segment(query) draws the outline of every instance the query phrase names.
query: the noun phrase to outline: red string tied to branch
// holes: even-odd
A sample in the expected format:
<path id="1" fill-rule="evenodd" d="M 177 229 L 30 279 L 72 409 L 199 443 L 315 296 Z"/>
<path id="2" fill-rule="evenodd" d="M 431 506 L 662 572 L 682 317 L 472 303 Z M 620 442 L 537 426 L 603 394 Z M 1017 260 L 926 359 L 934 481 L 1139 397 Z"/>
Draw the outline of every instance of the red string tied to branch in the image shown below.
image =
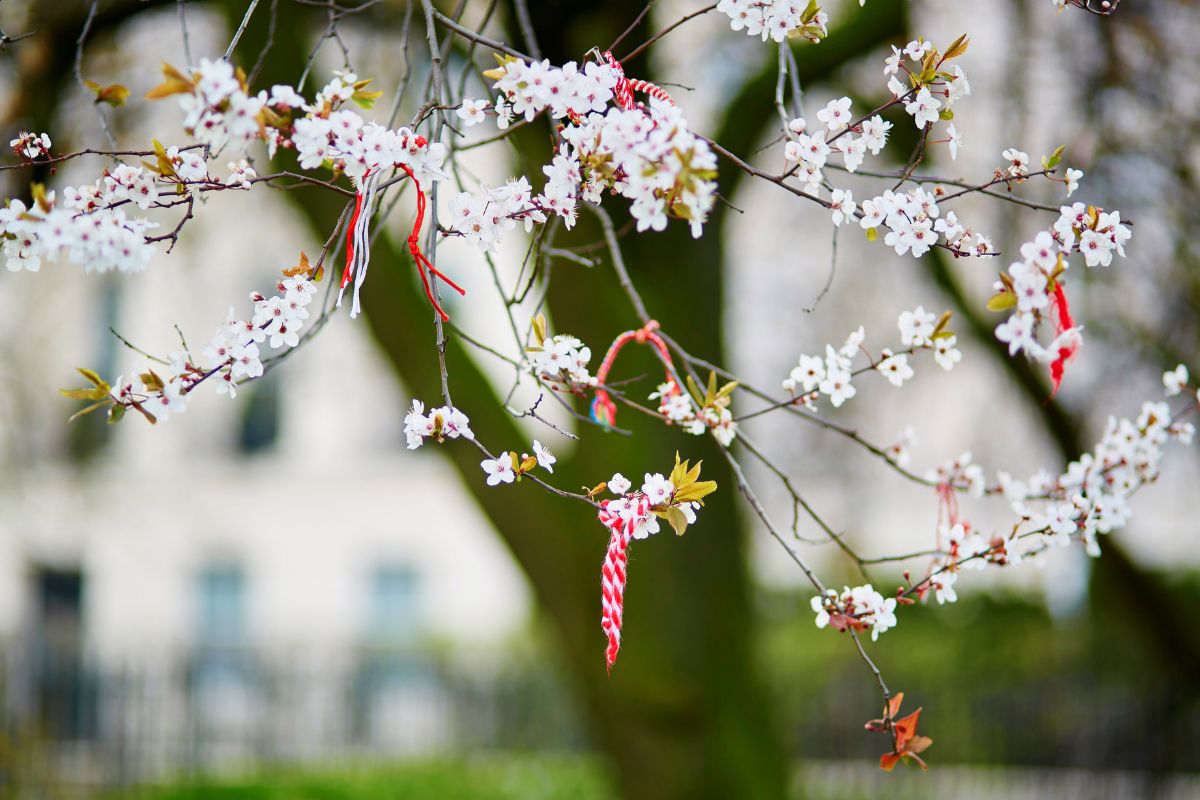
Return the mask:
<path id="1" fill-rule="evenodd" d="M 617 337 L 606 353 L 596 374 L 597 380 L 601 387 L 606 384 L 608 375 L 615 361 L 617 355 L 625 345 L 634 342 L 641 344 L 649 343 L 664 366 L 666 379 L 669 384 L 673 382 L 674 367 L 668 346 L 663 338 L 655 332 L 660 327 L 658 321 L 650 320 L 640 329 L 624 332 Z M 598 388 L 590 407 L 591 418 L 596 422 L 607 427 L 612 427 L 615 423 L 617 408 L 608 392 L 602 388 Z"/>
<path id="2" fill-rule="evenodd" d="M 345 288 L 353 279 L 354 287 L 351 317 L 356 317 L 360 310 L 360 290 L 366 276 L 370 253 L 369 219 L 373 214 L 380 174 L 379 170 L 367 172 L 357 183 L 355 206 L 348 227 L 345 264 L 337 304 L 340 308 Z M 438 302 L 429 277 L 430 273 L 440 279 L 461 295 L 466 295 L 465 290 L 438 270 L 421 249 L 419 240 L 426 210 L 427 198 L 412 168 L 406 164 L 398 164 L 399 168 L 409 177 L 415 189 L 417 209 L 411 233 L 407 239 L 408 247 L 417 267 L 426 296 L 444 323 L 450 319 Z M 428 145 L 424 136 L 418 136 L 413 140 L 418 149 Z"/>
<path id="3" fill-rule="evenodd" d="M 448 321 L 449 317 L 439 303 L 434 293 L 429 274 L 440 279 L 461 295 L 466 295 L 465 290 L 438 270 L 434 265 L 421 251 L 419 236 L 423 223 L 426 207 L 426 197 L 412 169 L 407 165 L 401 164 L 401 168 L 413 182 L 417 198 L 417 210 L 412 231 L 408 238 L 408 244 L 410 252 L 418 269 L 426 295 L 443 322 Z"/>

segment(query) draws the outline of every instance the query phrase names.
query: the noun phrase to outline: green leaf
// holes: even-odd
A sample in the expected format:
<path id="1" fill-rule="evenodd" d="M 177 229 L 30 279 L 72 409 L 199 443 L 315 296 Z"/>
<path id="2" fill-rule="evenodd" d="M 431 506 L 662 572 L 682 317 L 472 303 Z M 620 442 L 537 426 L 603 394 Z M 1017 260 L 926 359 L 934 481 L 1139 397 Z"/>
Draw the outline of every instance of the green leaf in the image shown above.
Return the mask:
<path id="1" fill-rule="evenodd" d="M 98 373 L 90 369 L 84 368 L 77 368 L 77 371 L 92 384 L 98 386 L 104 383 Z"/>
<path id="2" fill-rule="evenodd" d="M 1048 170 L 1053 169 L 1062 161 L 1062 157 L 1065 150 L 1065 145 L 1060 145 L 1050 157 L 1043 157 L 1042 162 L 1041 162 L 1044 169 Z"/>
<path id="3" fill-rule="evenodd" d="M 670 482 L 677 488 L 681 486 L 683 481 L 683 476 L 687 473 L 688 465 L 686 461 L 682 462 L 680 460 L 678 451 L 675 452 L 675 464 L 669 477 Z"/>
<path id="4" fill-rule="evenodd" d="M 140 380 L 144 383 L 147 389 L 151 391 L 162 391 L 164 387 L 164 382 L 152 369 L 139 375 Z"/>
<path id="5" fill-rule="evenodd" d="M 114 404 L 110 409 L 108 414 L 107 423 L 110 425 L 115 424 L 121 421 L 125 415 L 126 407 L 121 404 Z"/>
<path id="6" fill-rule="evenodd" d="M 677 507 L 673 506 L 667 509 L 666 518 L 669 523 L 678 535 L 682 536 L 686 531 L 688 524 L 685 514 Z"/>
<path id="7" fill-rule="evenodd" d="M 691 484 L 675 492 L 675 502 L 684 502 L 697 501 L 717 490 L 717 485 L 715 481 L 699 481 Z"/>
<path id="8" fill-rule="evenodd" d="M 106 86 L 102 86 L 90 80 L 85 80 L 84 82 L 88 89 L 96 95 L 95 102 L 108 104 L 114 107 L 123 106 L 130 93 L 129 89 L 123 85 L 119 84 L 113 84 Z"/>
<path id="9" fill-rule="evenodd" d="M 98 401 L 82 409 L 74 414 L 68 419 L 68 423 L 72 422 L 76 419 L 92 412 L 103 406 L 107 405 L 110 401 L 106 397 L 106 399 Z"/>
<path id="10" fill-rule="evenodd" d="M 176 175 L 174 165 L 170 158 L 167 156 L 165 148 L 159 140 L 153 138 L 152 143 L 157 159 L 158 171 L 164 177 L 172 177 Z"/>
<path id="11" fill-rule="evenodd" d="M 545 316 L 540 313 L 533 318 L 533 331 L 539 346 L 543 344 L 547 337 L 547 329 Z"/>
<path id="12" fill-rule="evenodd" d="M 996 312 L 1004 311 L 1012 308 L 1017 305 L 1017 300 L 1013 293 L 1005 291 L 1000 291 L 987 301 L 987 306 L 988 310 Z"/>
<path id="13" fill-rule="evenodd" d="M 948 47 L 942 61 L 949 60 L 961 56 L 967 51 L 970 41 L 967 34 L 962 34 Z"/>
<path id="14" fill-rule="evenodd" d="M 372 109 L 377 99 L 383 95 L 383 91 L 364 91 L 360 90 L 355 92 L 350 99 L 357 105 L 366 110 Z"/>

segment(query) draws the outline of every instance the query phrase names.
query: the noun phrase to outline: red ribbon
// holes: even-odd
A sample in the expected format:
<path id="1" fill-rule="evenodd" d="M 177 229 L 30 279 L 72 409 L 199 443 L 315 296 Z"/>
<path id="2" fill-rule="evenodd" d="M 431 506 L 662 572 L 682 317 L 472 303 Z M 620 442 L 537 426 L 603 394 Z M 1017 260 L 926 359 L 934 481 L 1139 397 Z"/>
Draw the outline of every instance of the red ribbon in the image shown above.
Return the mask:
<path id="1" fill-rule="evenodd" d="M 417 193 L 417 211 L 412 231 L 408 239 L 409 248 L 419 272 L 427 297 L 443 321 L 448 321 L 449 317 L 441 307 L 434 295 L 428 275 L 430 273 L 439 278 L 461 295 L 466 295 L 465 290 L 439 271 L 420 249 L 419 236 L 423 223 L 426 206 L 426 197 L 412 169 L 407 165 L 401 164 L 401 168 L 413 182 Z"/>
<path id="2" fill-rule="evenodd" d="M 356 202 L 354 211 L 347 228 L 345 266 L 340 286 L 341 290 L 346 287 L 352 278 L 352 264 L 354 256 L 354 238 L 353 233 L 360 216 L 364 200 L 363 194 L 361 190 L 356 193 Z"/>
<path id="3" fill-rule="evenodd" d="M 1068 300 L 1061 282 L 1056 282 L 1053 294 L 1056 326 L 1056 333 L 1060 335 L 1076 326 L 1070 312 Z M 1066 364 L 1076 353 L 1079 345 L 1073 340 L 1069 344 L 1059 347 L 1054 359 L 1049 367 L 1052 384 L 1051 398 L 1055 396 L 1061 384 L 1064 374 Z"/>

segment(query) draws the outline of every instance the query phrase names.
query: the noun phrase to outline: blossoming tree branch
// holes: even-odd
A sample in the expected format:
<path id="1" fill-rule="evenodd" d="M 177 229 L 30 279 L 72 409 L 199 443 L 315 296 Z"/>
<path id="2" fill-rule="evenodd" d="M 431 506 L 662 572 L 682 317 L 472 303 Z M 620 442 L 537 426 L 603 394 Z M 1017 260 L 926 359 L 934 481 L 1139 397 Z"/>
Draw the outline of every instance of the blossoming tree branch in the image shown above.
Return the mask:
<path id="1" fill-rule="evenodd" d="M 333 321 L 352 326 L 374 270 L 414 270 L 429 304 L 430 345 L 439 357 L 441 397 L 414 400 L 403 421 L 408 446 L 474 447 L 481 455 L 479 480 L 501 492 L 520 483 L 582 505 L 606 529 L 607 549 L 597 539 L 599 631 L 597 653 L 612 671 L 620 651 L 630 547 L 667 529 L 683 535 L 708 502 L 733 503 L 733 493 L 702 476 L 681 438 L 678 452 L 657 453 L 662 469 L 631 481 L 618 463 L 583 489 L 555 485 L 553 439 L 618 436 L 621 409 L 718 443 L 746 502 L 811 584 L 815 624 L 847 636 L 880 687 L 882 715 L 866 726 L 891 738 L 881 767 L 920 757 L 931 741 L 915 732 L 920 709 L 906 715 L 865 645 L 900 624 L 905 606 L 920 602 L 954 603 L 961 574 L 1014 568 L 1073 545 L 1097 556 L 1103 537 L 1128 522 L 1137 490 L 1156 480 L 1167 444 L 1193 440 L 1192 414 L 1200 401 L 1187 365 L 1174 366 L 1162 376 L 1165 398 L 1149 400 L 1136 412 L 1116 408 L 1094 450 L 1075 461 L 1019 476 L 961 453 L 928 470 L 912 468 L 912 429 L 889 441 L 871 441 L 838 420 L 839 410 L 863 391 L 889 392 L 909 384 L 926 365 L 952 371 L 962 358 L 950 313 L 898 307 L 896 328 L 872 335 L 853 323 L 844 341 L 810 343 L 775 387 L 756 386 L 681 346 L 650 312 L 659 298 L 642 297 L 626 266 L 620 238 L 682 226 L 701 238 L 721 188 L 714 182 L 721 159 L 776 188 L 782 200 L 823 206 L 830 226 L 856 228 L 875 246 L 920 259 L 935 248 L 997 275 L 989 309 L 1010 356 L 1043 364 L 1055 392 L 1086 352 L 1083 321 L 1071 309 L 1071 280 L 1080 270 L 1118 268 L 1133 232 L 1118 210 L 1091 206 L 1063 147 L 1034 159 L 1016 143 L 996 156 L 993 171 L 968 181 L 925 174 L 918 167 L 936 147 L 955 159 L 965 143 L 953 120 L 970 109 L 971 83 L 959 60 L 970 48 L 967 33 L 946 43 L 917 38 L 886 56 L 870 109 L 842 96 L 805 117 L 788 40 L 822 44 L 830 20 L 815 1 L 723 0 L 685 15 L 624 56 L 596 48 L 563 65 L 536 59 L 446 16 L 422 0 L 428 75 L 415 117 L 396 125 L 405 78 L 390 115 L 379 113 L 373 81 L 346 69 L 313 94 L 296 85 L 255 86 L 239 66 L 220 54 L 162 68 L 162 82 L 141 101 L 171 103 L 178 108 L 178 128 L 147 137 L 144 150 L 54 150 L 54 131 L 16 132 L 5 171 L 84 158 L 96 165 L 94 182 L 74 186 L 33 184 L 27 202 L 11 198 L 0 211 L 3 257 L 9 271 L 80 267 L 95 274 L 170 267 L 167 257 L 210 195 L 301 184 L 342 197 L 345 204 L 319 252 L 281 265 L 277 282 L 233 304 L 203 347 L 155 355 L 128 344 L 141 358 L 119 377 L 80 368 L 85 384 L 63 392 L 116 423 L 131 415 L 153 425 L 180 414 L 210 391 L 232 398 Z M 851 547 L 738 425 L 765 414 L 786 414 L 817 426 L 885 463 L 899 479 L 927 488 L 940 510 L 926 549 L 913 553 L 862 553 Z M 626 71 L 623 63 L 705 13 L 727 17 L 730 36 L 750 36 L 779 51 L 775 168 L 763 169 L 688 126 L 687 101 Z M 513 340 L 465 333 L 454 315 L 454 297 L 500 285 L 494 255 L 505 239 L 520 238 L 541 249 L 570 232 L 582 212 L 597 218 L 612 277 L 628 297 L 630 325 L 611 342 L 583 342 L 569 333 L 571 324 L 499 295 Z M 481 442 L 471 430 L 472 397 L 454 397 L 455 377 L 444 346 L 450 333 L 511 367 L 539 397 L 530 409 L 506 408 L 546 427 L 533 442 Z M 460 161 L 469 148 L 499 148 L 514 130 L 539 125 L 547 140 L 541 170 L 493 186 L 472 178 Z M 988 235 L 956 210 L 967 195 L 1023 208 L 1027 241 L 1014 253 L 998 253 Z M 808 563 L 798 525 L 809 518 L 865 578 L 859 586 L 832 587 Z M 791 530 L 775 523 L 743 466 L 759 461 L 793 500 Z M 406 213 L 408 263 L 372 263 L 371 249 L 385 217 Z M 629 349 L 647 349 L 662 370 L 648 385 L 609 382 L 614 363 Z M 886 151 L 894 125 L 914 125 L 918 142 L 899 171 L 871 170 L 870 161 Z M 972 524 L 971 500 L 998 495 L 1011 506 L 1011 525 L 987 531 Z M 440 54 L 439 31 L 468 43 L 471 60 L 457 89 Z M 476 266 L 439 267 L 438 245 L 453 236 L 476 248 Z M 125 86 L 88 83 L 99 108 L 132 102 Z M 1058 185 L 1062 204 L 1044 206 L 1021 195 L 1034 181 Z M 1112 15 L 1118 4 L 1057 0 L 1060 11 Z M 570 433 L 540 414 L 542 404 L 558 404 L 583 432 Z M 839 183 L 843 172 L 873 178 L 878 189 L 858 197 Z M 867 568 L 904 567 L 889 583 L 872 584 Z M 627 207 L 633 230 L 619 232 L 608 211 Z M 521 278 L 524 295 L 550 279 L 535 273 Z M 560 259 L 593 263 L 560 245 Z M 486 96 L 468 96 L 470 84 L 486 88 Z"/>

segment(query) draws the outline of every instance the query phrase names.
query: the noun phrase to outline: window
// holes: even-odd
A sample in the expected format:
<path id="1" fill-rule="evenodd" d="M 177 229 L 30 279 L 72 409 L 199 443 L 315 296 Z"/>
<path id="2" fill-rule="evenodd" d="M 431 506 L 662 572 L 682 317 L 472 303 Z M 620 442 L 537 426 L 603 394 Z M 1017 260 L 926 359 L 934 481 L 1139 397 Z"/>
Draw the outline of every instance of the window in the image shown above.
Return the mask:
<path id="1" fill-rule="evenodd" d="M 197 643 L 202 646 L 229 646 L 243 643 L 246 634 L 245 603 L 245 581 L 243 570 L 237 565 L 219 564 L 207 567 L 200 574 L 198 584 L 198 616 Z"/>
<path id="2" fill-rule="evenodd" d="M 408 565 L 388 565 L 376 569 L 371 575 L 368 627 L 368 636 L 375 643 L 396 643 L 410 638 L 419 629 L 421 620 L 420 579 L 416 571 Z"/>

